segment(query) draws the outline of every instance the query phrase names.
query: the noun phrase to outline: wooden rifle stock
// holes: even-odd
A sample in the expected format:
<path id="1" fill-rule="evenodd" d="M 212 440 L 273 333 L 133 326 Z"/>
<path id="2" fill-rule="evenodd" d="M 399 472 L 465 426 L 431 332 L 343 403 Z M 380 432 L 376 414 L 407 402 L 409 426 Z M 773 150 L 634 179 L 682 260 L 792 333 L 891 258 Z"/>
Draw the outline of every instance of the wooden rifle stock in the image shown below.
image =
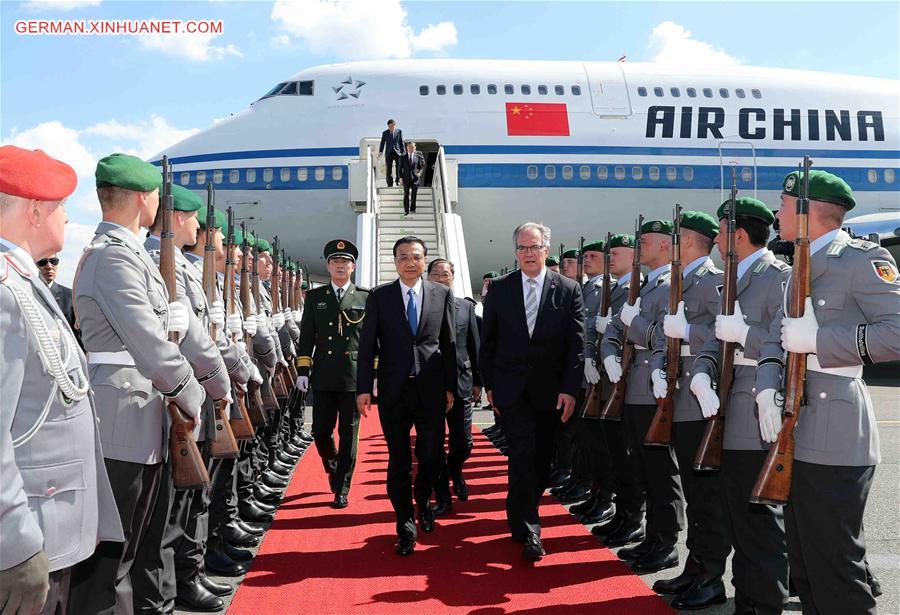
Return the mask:
<path id="1" fill-rule="evenodd" d="M 258 264 L 258 250 L 256 246 L 250 246 L 253 265 L 250 276 L 251 281 L 250 286 L 253 304 L 258 314 L 261 309 Z M 267 413 L 277 411 L 279 407 L 274 389 L 274 383 L 275 379 L 273 378 L 268 387 L 260 386 L 259 391 L 261 395 L 262 405 L 263 411 Z M 268 422 L 268 414 L 265 421 Z"/>
<path id="2" fill-rule="evenodd" d="M 245 321 L 256 316 L 253 310 L 249 271 L 249 263 L 251 256 L 250 247 L 247 237 L 246 224 L 242 222 L 242 233 L 243 237 L 242 250 L 242 261 L 240 275 L 240 299 L 243 312 L 242 316 Z M 264 403 L 261 396 L 259 384 L 251 380 L 248 384 L 248 394 L 249 402 L 248 407 L 251 420 L 254 427 L 267 425 L 267 420 Z M 249 334 L 245 332 L 245 344 L 248 352 L 252 357 L 253 339 Z"/>
<path id="3" fill-rule="evenodd" d="M 611 298 L 611 280 L 609 268 L 610 264 L 610 245 L 611 233 L 608 231 L 604 248 L 604 271 L 601 292 L 601 302 L 599 312 L 597 316 L 605 317 L 610 308 Z M 603 376 L 601 373 L 601 380 L 594 384 L 590 385 L 583 405 L 581 411 L 581 418 L 595 419 L 599 418 L 601 410 L 602 382 Z M 598 338 L 596 349 L 595 356 L 599 356 L 600 339 Z"/>
<path id="4" fill-rule="evenodd" d="M 224 272 L 223 298 L 226 314 L 231 315 L 236 311 L 234 278 L 235 274 L 234 242 L 233 211 L 230 206 L 227 210 L 227 226 L 225 243 L 226 247 L 226 256 Z M 240 386 L 234 386 L 235 398 L 234 402 L 240 411 L 240 418 L 231 418 L 229 423 L 236 440 L 245 440 L 254 438 L 254 432 L 252 424 L 247 408 L 247 394 L 245 389 Z M 232 341 L 238 342 L 238 333 L 232 332 Z"/>
<path id="5" fill-rule="evenodd" d="M 665 397 L 656 400 L 656 410 L 644 440 L 644 445 L 665 447 L 671 445 L 672 431 L 672 426 L 674 415 L 674 396 L 680 371 L 682 339 L 667 337 L 666 348 L 666 379 L 667 387 Z M 676 204 L 673 223 L 671 275 L 669 298 L 668 314 L 673 315 L 677 312 L 679 304 L 682 300 L 683 288 L 682 269 L 680 245 L 680 232 L 681 206 Z"/>
<path id="6" fill-rule="evenodd" d="M 166 402 L 171 424 L 169 433 L 170 461 L 173 482 L 176 489 L 201 489 L 210 483 L 207 469 L 193 436 L 194 420 L 185 415 L 173 401 Z M 173 222 L 174 208 L 174 198 L 172 192 L 172 173 L 168 158 L 164 155 L 162 163 L 163 182 L 161 199 L 162 215 L 162 228 L 160 238 L 160 272 L 164 281 L 170 303 L 177 301 Z M 171 333 L 168 340 L 178 344 L 177 334 Z"/>
<path id="7" fill-rule="evenodd" d="M 807 354 L 788 353 L 784 382 L 784 419 L 777 441 L 771 446 L 758 478 L 751 493 L 750 502 L 760 504 L 788 504 L 791 486 L 795 444 L 794 432 L 804 400 L 804 393 L 807 364 Z M 808 186 L 811 161 L 807 155 L 802 164 L 803 176 L 799 197 L 797 201 L 797 231 L 792 269 L 788 316 L 794 318 L 802 317 L 805 309 L 805 301 L 810 292 L 810 245 L 808 231 Z"/>
<path id="8" fill-rule="evenodd" d="M 717 385 L 717 395 L 719 403 L 719 411 L 709 418 L 694 461 L 694 469 L 700 471 L 715 471 L 721 469 L 721 458 L 724 439 L 724 430 L 728 404 L 734 376 L 734 364 L 735 344 L 731 342 L 719 342 L 719 369 Z M 733 315 L 736 297 L 738 259 L 735 244 L 736 222 L 736 169 L 732 167 L 732 184 L 728 215 L 725 265 L 723 281 L 721 314 L 728 316 Z"/>

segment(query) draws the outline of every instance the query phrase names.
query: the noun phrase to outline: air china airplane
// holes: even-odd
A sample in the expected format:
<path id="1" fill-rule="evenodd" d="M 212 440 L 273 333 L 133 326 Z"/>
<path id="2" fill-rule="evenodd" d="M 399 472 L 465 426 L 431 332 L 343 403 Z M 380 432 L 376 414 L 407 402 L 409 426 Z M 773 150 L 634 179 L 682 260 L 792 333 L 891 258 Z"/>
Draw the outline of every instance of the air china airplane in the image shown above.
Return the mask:
<path id="1" fill-rule="evenodd" d="M 607 232 L 632 232 L 638 211 L 648 217 L 669 217 L 676 202 L 686 208 L 713 212 L 728 195 L 734 167 L 739 194 L 759 197 L 777 210 L 782 179 L 808 153 L 817 168 L 833 171 L 851 183 L 858 202 L 854 215 L 900 210 L 900 117 L 900 85 L 897 81 L 804 71 L 745 67 L 710 69 L 630 63 L 451 60 L 412 60 L 345 63 L 309 68 L 281 82 L 245 110 L 162 151 L 174 163 L 175 181 L 200 192 L 212 180 L 219 208 L 230 204 L 264 236 L 278 235 L 290 252 L 309 266 L 312 274 L 325 274 L 320 250 L 328 238 L 355 238 L 360 204 L 351 200 L 351 167 L 379 137 L 389 118 L 428 155 L 442 146 L 454 172 L 447 181 L 454 184 L 453 211 L 461 216 L 473 287 L 480 288 L 481 273 L 513 263 L 512 228 L 526 219 L 544 221 L 552 227 L 554 244 L 577 245 L 578 237 L 602 237 Z"/>

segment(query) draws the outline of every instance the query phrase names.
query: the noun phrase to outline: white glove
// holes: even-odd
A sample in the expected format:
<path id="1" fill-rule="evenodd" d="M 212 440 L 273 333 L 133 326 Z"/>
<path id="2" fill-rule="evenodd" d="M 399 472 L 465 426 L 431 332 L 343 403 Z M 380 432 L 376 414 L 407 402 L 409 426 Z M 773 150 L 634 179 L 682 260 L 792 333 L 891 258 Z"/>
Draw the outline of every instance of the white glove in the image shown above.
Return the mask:
<path id="1" fill-rule="evenodd" d="M 651 372 L 652 389 L 654 396 L 658 399 L 662 399 L 666 397 L 668 385 L 667 384 L 665 372 L 661 369 L 656 369 Z"/>
<path id="2" fill-rule="evenodd" d="M 294 321 L 298 323 L 301 321 L 302 317 L 302 310 L 295 310 L 293 313 Z"/>
<path id="3" fill-rule="evenodd" d="M 242 353 L 246 354 L 246 344 L 244 341 L 240 340 L 236 342 L 236 343 Z"/>
<path id="4" fill-rule="evenodd" d="M 245 332 L 252 337 L 256 335 L 257 331 L 257 321 L 255 317 L 252 317 L 243 321 L 243 327 Z"/>
<path id="5" fill-rule="evenodd" d="M 626 302 L 622 307 L 619 316 L 623 323 L 627 326 L 631 326 L 633 320 L 640 312 L 641 297 L 637 297 L 634 307 Z"/>
<path id="6" fill-rule="evenodd" d="M 621 358 L 616 355 L 610 355 L 603 360 L 604 367 L 607 375 L 610 381 L 615 384 L 621 379 L 622 375 Z"/>
<path id="7" fill-rule="evenodd" d="M 308 392 L 309 386 L 309 380 L 307 376 L 298 376 L 295 385 L 297 389 L 304 393 Z"/>
<path id="8" fill-rule="evenodd" d="M 587 382 L 592 385 L 598 383 L 600 379 L 600 375 L 597 369 L 595 361 L 592 359 L 586 359 L 584 369 L 584 375 Z"/>
<path id="9" fill-rule="evenodd" d="M 761 437 L 765 442 L 772 443 L 776 441 L 782 426 L 782 413 L 783 401 L 774 389 L 766 389 L 757 394 L 756 398 Z"/>
<path id="10" fill-rule="evenodd" d="M 710 376 L 704 373 L 696 373 L 691 381 L 690 388 L 697 399 L 701 408 L 704 418 L 709 418 L 717 414 L 719 407 L 719 401 L 717 393 L 712 388 Z"/>
<path id="11" fill-rule="evenodd" d="M 217 401 L 225 401 L 229 404 L 233 404 L 233 399 L 230 389 L 222 399 Z"/>
<path id="12" fill-rule="evenodd" d="M 251 372 L 250 379 L 260 385 L 264 382 L 261 373 L 255 363 L 251 363 L 250 368 L 251 366 Z"/>
<path id="13" fill-rule="evenodd" d="M 734 307 L 734 314 L 729 316 L 723 315 L 716 316 L 715 331 L 716 338 L 722 341 L 737 343 L 744 346 L 750 327 L 744 322 L 746 317 L 742 313 L 739 302 L 736 301 Z"/>
<path id="14" fill-rule="evenodd" d="M 222 329 L 225 325 L 224 303 L 220 300 L 216 300 L 210 305 L 209 312 L 210 322 L 218 329 Z"/>
<path id="15" fill-rule="evenodd" d="M 608 308 L 606 315 L 601 316 L 597 316 L 595 320 L 595 329 L 598 335 L 603 335 L 612 317 L 610 308 Z"/>
<path id="16" fill-rule="evenodd" d="M 265 313 L 256 313 L 255 320 L 256 318 L 257 331 L 261 329 L 266 330 L 268 329 L 267 319 Z"/>
<path id="17" fill-rule="evenodd" d="M 168 314 L 167 333 L 176 333 L 179 337 L 183 337 L 188 330 L 189 322 L 188 308 L 178 301 L 175 301 L 168 304 Z"/>
<path id="18" fill-rule="evenodd" d="M 283 358 L 277 361 L 283 367 L 286 369 L 288 368 L 288 364 L 286 360 Z"/>
<path id="19" fill-rule="evenodd" d="M 225 327 L 227 331 L 231 334 L 239 334 L 242 329 L 242 319 L 238 312 L 234 312 L 226 317 L 225 323 Z"/>
<path id="20" fill-rule="evenodd" d="M 283 312 L 284 318 L 286 322 L 291 322 L 291 323 L 295 322 L 293 315 L 293 312 L 289 309 L 285 309 Z"/>
<path id="21" fill-rule="evenodd" d="M 798 353 L 816 353 L 816 339 L 819 326 L 815 316 L 811 297 L 807 297 L 805 301 L 804 314 L 801 318 L 783 318 L 781 339 L 783 348 L 789 352 Z"/>
<path id="22" fill-rule="evenodd" d="M 663 329 L 666 336 L 675 339 L 687 339 L 688 324 L 684 312 L 684 302 L 680 301 L 675 315 L 665 315 L 663 321 Z"/>
<path id="23" fill-rule="evenodd" d="M 283 312 L 277 312 L 272 315 L 272 323 L 275 329 L 279 330 L 284 327 L 285 323 L 285 318 Z"/>

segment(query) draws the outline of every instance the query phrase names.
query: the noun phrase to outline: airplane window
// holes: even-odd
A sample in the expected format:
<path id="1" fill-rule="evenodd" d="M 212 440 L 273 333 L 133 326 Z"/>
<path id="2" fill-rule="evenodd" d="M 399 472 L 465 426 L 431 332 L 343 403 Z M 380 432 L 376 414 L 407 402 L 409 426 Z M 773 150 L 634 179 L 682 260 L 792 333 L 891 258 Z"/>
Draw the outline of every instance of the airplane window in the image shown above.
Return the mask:
<path id="1" fill-rule="evenodd" d="M 505 86 L 504 84 L 504 93 L 508 95 L 510 95 L 514 94 L 514 86 L 510 84 L 506 84 Z"/>
<path id="2" fill-rule="evenodd" d="M 470 93 L 474 95 L 476 95 L 480 94 L 480 85 L 476 84 L 472 84 L 471 86 L 470 84 Z"/>
<path id="3" fill-rule="evenodd" d="M 530 95 L 531 93 L 531 86 L 529 85 L 521 85 L 521 93 L 524 95 Z"/>
<path id="4" fill-rule="evenodd" d="M 314 81 L 302 81 L 298 82 L 298 90 L 296 94 L 306 96 L 312 96 L 314 93 Z"/>
<path id="5" fill-rule="evenodd" d="M 274 173 L 273 168 L 264 168 L 263 171 L 263 182 L 269 183 L 273 181 Z"/>
<path id="6" fill-rule="evenodd" d="M 675 87 L 671 87 L 673 88 L 670 88 L 670 92 L 671 96 L 676 97 L 680 97 L 680 92 L 679 88 Z"/>
<path id="7" fill-rule="evenodd" d="M 256 170 L 254 169 L 247 169 L 246 174 L 246 180 L 248 183 L 252 183 L 256 181 Z"/>
<path id="8" fill-rule="evenodd" d="M 667 181 L 675 181 L 677 178 L 677 169 L 674 167 L 666 167 L 666 177 Z"/>
<path id="9" fill-rule="evenodd" d="M 538 88 L 538 93 L 541 95 L 547 95 L 548 93 L 548 87 L 545 85 L 539 85 Z"/>
<path id="10" fill-rule="evenodd" d="M 562 169 L 562 175 L 564 180 L 572 180 L 574 175 L 573 167 L 568 165 L 564 165 Z"/>
<path id="11" fill-rule="evenodd" d="M 198 185 L 205 185 L 206 181 L 206 173 L 203 171 L 198 171 L 196 177 L 196 181 Z"/>
<path id="12" fill-rule="evenodd" d="M 343 173 L 343 168 L 341 167 L 333 167 L 332 170 L 332 179 L 336 181 L 340 181 L 342 179 Z"/>
<path id="13" fill-rule="evenodd" d="M 322 167 L 317 167 L 314 172 L 314 176 L 316 181 L 324 181 L 325 177 L 325 169 Z"/>
<path id="14" fill-rule="evenodd" d="M 495 84 L 488 84 L 487 89 L 487 93 L 491 95 L 496 95 L 497 93 L 497 85 Z"/>
<path id="15" fill-rule="evenodd" d="M 590 179 L 591 175 L 591 171 L 590 167 L 586 165 L 582 165 L 579 169 L 579 175 L 581 180 L 586 180 Z"/>
<path id="16" fill-rule="evenodd" d="M 527 175 L 528 179 L 533 180 L 537 179 L 538 175 L 538 170 L 536 165 L 529 165 L 527 168 Z"/>
<path id="17" fill-rule="evenodd" d="M 454 95 L 462 95 L 463 93 L 463 86 L 460 84 L 454 84 L 453 87 L 453 91 Z"/>
<path id="18" fill-rule="evenodd" d="M 298 92 L 298 82 L 288 82 L 282 90 L 278 92 L 278 95 L 296 95 Z"/>
<path id="19" fill-rule="evenodd" d="M 297 168 L 297 177 L 298 181 L 303 182 L 308 180 L 308 168 Z"/>
<path id="20" fill-rule="evenodd" d="M 289 168 L 281 168 L 280 171 L 280 181 L 285 182 L 290 182 L 291 172 Z"/>
<path id="21" fill-rule="evenodd" d="M 686 181 L 692 181 L 694 176 L 694 171 L 692 167 L 685 167 L 683 171 L 683 176 Z"/>
<path id="22" fill-rule="evenodd" d="M 664 94 L 663 88 L 659 87 L 654 87 L 654 95 L 657 97 L 662 97 Z"/>
<path id="23" fill-rule="evenodd" d="M 892 184 L 895 182 L 895 176 L 896 174 L 894 169 L 885 169 L 884 174 L 885 183 Z"/>
<path id="24" fill-rule="evenodd" d="M 719 95 L 723 98 L 729 98 L 729 90 L 725 88 L 720 88 L 719 91 Z"/>
<path id="25" fill-rule="evenodd" d="M 752 169 L 748 167 L 743 167 L 741 173 L 741 177 L 742 181 L 747 182 L 752 181 Z"/>
<path id="26" fill-rule="evenodd" d="M 419 92 L 421 96 L 427 96 L 429 93 L 429 88 L 427 85 L 423 85 L 419 87 Z"/>
<path id="27" fill-rule="evenodd" d="M 877 183 L 878 177 L 878 175 L 877 170 L 871 169 L 867 171 L 867 178 L 869 183 Z"/>
<path id="28" fill-rule="evenodd" d="M 686 93 L 688 97 L 694 98 L 697 96 L 697 92 L 695 88 L 686 88 Z"/>
<path id="29" fill-rule="evenodd" d="M 544 169 L 544 175 L 546 179 L 551 180 L 555 179 L 556 175 L 556 167 L 553 165 L 546 165 Z"/>
<path id="30" fill-rule="evenodd" d="M 564 86 L 560 85 L 555 85 L 554 88 L 555 94 L 561 96 L 565 94 L 565 90 Z"/>
<path id="31" fill-rule="evenodd" d="M 762 97 L 761 92 L 760 90 L 756 89 L 752 89 L 751 92 L 752 96 L 756 99 L 760 99 Z"/>
<path id="32" fill-rule="evenodd" d="M 625 177 L 625 170 L 623 166 L 616 166 L 614 169 L 614 175 L 615 179 L 619 180 L 623 180 Z"/>
<path id="33" fill-rule="evenodd" d="M 712 98 L 713 96 L 712 89 L 710 88 L 703 88 L 703 93 L 704 97 L 708 98 Z"/>
<path id="34" fill-rule="evenodd" d="M 281 90 L 286 84 L 286 82 L 281 82 L 283 83 L 280 83 L 274 87 L 261 98 L 265 98 L 270 96 L 273 96 Z"/>
<path id="35" fill-rule="evenodd" d="M 642 167 L 638 166 L 633 166 L 631 172 L 633 180 L 641 180 L 643 176 L 643 172 Z"/>
<path id="36" fill-rule="evenodd" d="M 608 168 L 605 166 L 597 166 L 597 178 L 600 180 L 608 180 Z"/>
<path id="37" fill-rule="evenodd" d="M 742 99 L 746 97 L 745 91 L 741 88 L 738 88 L 735 90 L 735 94 L 737 97 Z"/>
<path id="38" fill-rule="evenodd" d="M 436 86 L 436 94 L 439 95 L 445 95 L 446 93 L 446 86 L 444 85 L 440 85 Z"/>
<path id="39" fill-rule="evenodd" d="M 649 179 L 652 181 L 658 181 L 660 177 L 660 172 L 659 167 L 649 167 Z"/>
<path id="40" fill-rule="evenodd" d="M 579 96 L 581 95 L 581 87 L 578 85 L 575 85 L 571 86 L 571 91 L 572 95 Z"/>
<path id="41" fill-rule="evenodd" d="M 240 174 L 239 170 L 234 169 L 229 172 L 229 183 L 234 184 L 239 183 L 240 179 Z"/>
<path id="42" fill-rule="evenodd" d="M 190 173 L 186 172 L 185 173 L 181 173 L 180 178 L 180 185 L 184 186 L 189 184 L 190 180 Z"/>
<path id="43" fill-rule="evenodd" d="M 224 172 L 221 170 L 217 170 L 213 172 L 213 183 L 216 184 L 220 184 L 223 182 L 224 176 Z"/>
<path id="44" fill-rule="evenodd" d="M 638 87 L 637 91 L 639 96 L 644 97 L 648 96 L 647 95 L 647 91 L 646 87 L 640 86 L 642 87 Z"/>

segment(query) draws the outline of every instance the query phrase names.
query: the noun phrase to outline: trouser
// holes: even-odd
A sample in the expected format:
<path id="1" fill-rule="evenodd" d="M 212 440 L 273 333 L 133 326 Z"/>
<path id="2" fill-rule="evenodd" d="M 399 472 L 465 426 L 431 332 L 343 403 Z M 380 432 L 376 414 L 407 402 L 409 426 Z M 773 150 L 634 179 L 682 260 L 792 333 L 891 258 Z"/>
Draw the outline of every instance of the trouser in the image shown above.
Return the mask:
<path id="1" fill-rule="evenodd" d="M 416 504 L 421 511 L 428 506 L 440 467 L 444 432 L 444 410 L 438 403 L 424 404 L 414 379 L 410 378 L 404 385 L 397 399 L 389 401 L 382 398 L 378 413 L 388 449 L 389 456 L 387 476 L 387 492 L 397 518 L 397 535 L 414 538 L 416 534 L 413 505 L 410 496 L 412 491 Z M 412 454 L 409 434 L 414 425 L 416 430 L 415 452 L 418 467 L 414 484 L 412 476 Z"/>
<path id="2" fill-rule="evenodd" d="M 656 405 L 625 405 L 624 418 L 631 442 L 635 444 L 635 458 L 638 462 L 639 476 L 646 495 L 647 538 L 652 539 L 661 546 L 670 547 L 675 545 L 679 532 L 684 526 L 684 507 L 681 481 L 675 456 L 671 447 L 649 447 L 642 444 L 656 409 Z"/>
<path id="3" fill-rule="evenodd" d="M 211 479 L 213 486 L 209 507 L 209 524 L 207 537 L 220 534 L 224 526 L 239 519 L 238 508 L 238 467 L 239 459 L 221 459 Z M 242 440 L 239 444 L 239 450 L 243 450 L 247 442 Z"/>
<path id="4" fill-rule="evenodd" d="M 576 458 L 576 441 L 578 437 L 578 420 L 571 420 L 567 422 L 560 424 L 555 431 L 556 436 L 554 463 L 556 468 L 568 471 L 574 470 Z"/>
<path id="5" fill-rule="evenodd" d="M 44 604 L 39 615 L 66 615 L 69 611 L 69 601 L 70 585 L 72 574 L 72 568 L 68 567 L 49 573 L 49 590 Z"/>
<path id="6" fill-rule="evenodd" d="M 450 499 L 449 481 L 452 476 L 455 480 L 460 477 L 464 463 L 470 456 L 473 447 L 472 426 L 472 401 L 471 397 L 461 398 L 455 395 L 453 407 L 446 415 L 446 419 L 448 435 L 448 451 L 444 457 L 435 490 L 438 498 Z"/>
<path id="7" fill-rule="evenodd" d="M 175 490 L 168 460 L 164 467 L 159 493 L 150 520 L 145 539 L 140 546 L 131 571 L 134 609 L 136 614 L 161 612 L 166 608 L 169 594 L 174 596 L 174 551 L 172 547 L 182 533 L 182 520 L 186 514 L 191 494 L 183 490 Z M 173 517 L 179 520 L 173 524 L 168 521 Z"/>
<path id="8" fill-rule="evenodd" d="M 610 456 L 612 468 L 614 500 L 616 505 L 616 515 L 635 520 L 640 520 L 645 502 L 644 490 L 640 477 L 640 470 L 634 444 L 630 441 L 629 432 L 624 421 L 615 421 L 608 420 L 602 421 L 602 430 Z"/>
<path id="9" fill-rule="evenodd" d="M 804 613 L 819 614 L 876 614 L 876 603 L 866 579 L 865 538 L 862 522 L 867 499 L 874 475 L 875 466 L 826 466 L 794 460 L 790 498 L 784 512 L 790 573 L 802 604 Z"/>
<path id="10" fill-rule="evenodd" d="M 175 546 L 174 561 L 176 577 L 179 583 L 188 583 L 201 574 L 204 570 L 204 561 L 210 524 L 210 507 L 214 490 L 220 474 L 222 474 L 225 461 L 233 461 L 233 459 L 214 459 L 209 456 L 208 445 L 202 449 L 203 458 L 206 464 L 210 478 L 210 485 L 195 492 L 192 497 L 186 519 L 186 523 L 180 542 Z"/>
<path id="11" fill-rule="evenodd" d="M 673 422 L 672 427 L 672 444 L 677 460 L 686 503 L 687 529 L 686 543 L 691 555 L 702 564 L 703 570 L 710 575 L 721 577 L 725 571 L 726 560 L 730 551 L 730 546 L 726 532 L 721 489 L 721 482 L 717 473 L 697 471 L 693 469 L 693 461 L 705 431 L 708 422 L 702 421 Z"/>
<path id="12" fill-rule="evenodd" d="M 317 390 L 315 397 L 315 405 L 313 409 L 313 437 L 333 491 L 337 495 L 348 496 L 357 457 L 360 415 L 356 407 L 356 393 L 351 391 L 329 391 Z M 336 423 L 338 428 L 339 446 L 336 448 L 333 436 Z"/>
<path id="13" fill-rule="evenodd" d="M 560 422 L 560 415 L 551 409 L 537 408 L 527 395 L 523 395 L 515 402 L 503 408 L 503 423 L 509 449 L 508 460 L 508 493 L 506 503 L 507 518 L 512 537 L 520 540 L 530 534 L 540 537 L 541 529 L 538 509 L 541 497 L 548 486 Z"/>
<path id="14" fill-rule="evenodd" d="M 579 419 L 579 432 L 580 438 L 579 449 L 587 467 L 585 474 L 591 481 L 595 492 L 600 500 L 606 502 L 611 502 L 615 488 L 614 482 L 615 478 L 612 459 L 605 434 L 605 427 L 608 422 L 597 419 Z"/>
<path id="15" fill-rule="evenodd" d="M 91 557 L 75 566 L 72 573 L 69 610 L 73 613 L 86 613 L 108 615 L 127 615 L 134 612 L 132 573 L 146 565 L 146 552 L 159 549 L 159 543 L 148 545 L 148 535 L 164 476 L 170 470 L 161 463 L 148 465 L 109 459 L 105 459 L 105 464 L 124 532 L 124 543 L 101 542 Z"/>
<path id="16" fill-rule="evenodd" d="M 393 186 L 394 181 L 392 173 L 395 171 L 398 182 L 401 177 L 400 168 L 400 160 L 401 156 L 392 150 L 387 150 L 385 155 L 386 163 L 386 176 L 387 186 L 389 187 Z"/>
<path id="17" fill-rule="evenodd" d="M 589 457 L 589 453 L 585 446 L 585 437 L 581 420 L 578 416 L 583 405 L 585 396 L 585 389 L 581 389 L 579 393 L 576 397 L 575 406 L 575 413 L 570 421 L 559 429 L 562 430 L 570 429 L 571 433 L 573 450 L 572 473 L 574 480 L 581 484 L 592 483 L 591 460 Z"/>
<path id="18" fill-rule="evenodd" d="M 408 181 L 404 181 L 403 188 L 403 204 L 405 213 L 415 212 L 416 208 L 416 202 L 418 186 L 412 179 Z"/>
<path id="19" fill-rule="evenodd" d="M 718 474 L 724 504 L 724 516 L 728 533 L 734 552 L 732 559 L 732 572 L 737 601 L 755 606 L 759 615 L 773 615 L 780 614 L 788 597 L 788 567 L 783 508 L 779 506 L 749 503 L 751 492 L 767 454 L 766 450 L 733 450 L 723 449 L 721 470 Z"/>

